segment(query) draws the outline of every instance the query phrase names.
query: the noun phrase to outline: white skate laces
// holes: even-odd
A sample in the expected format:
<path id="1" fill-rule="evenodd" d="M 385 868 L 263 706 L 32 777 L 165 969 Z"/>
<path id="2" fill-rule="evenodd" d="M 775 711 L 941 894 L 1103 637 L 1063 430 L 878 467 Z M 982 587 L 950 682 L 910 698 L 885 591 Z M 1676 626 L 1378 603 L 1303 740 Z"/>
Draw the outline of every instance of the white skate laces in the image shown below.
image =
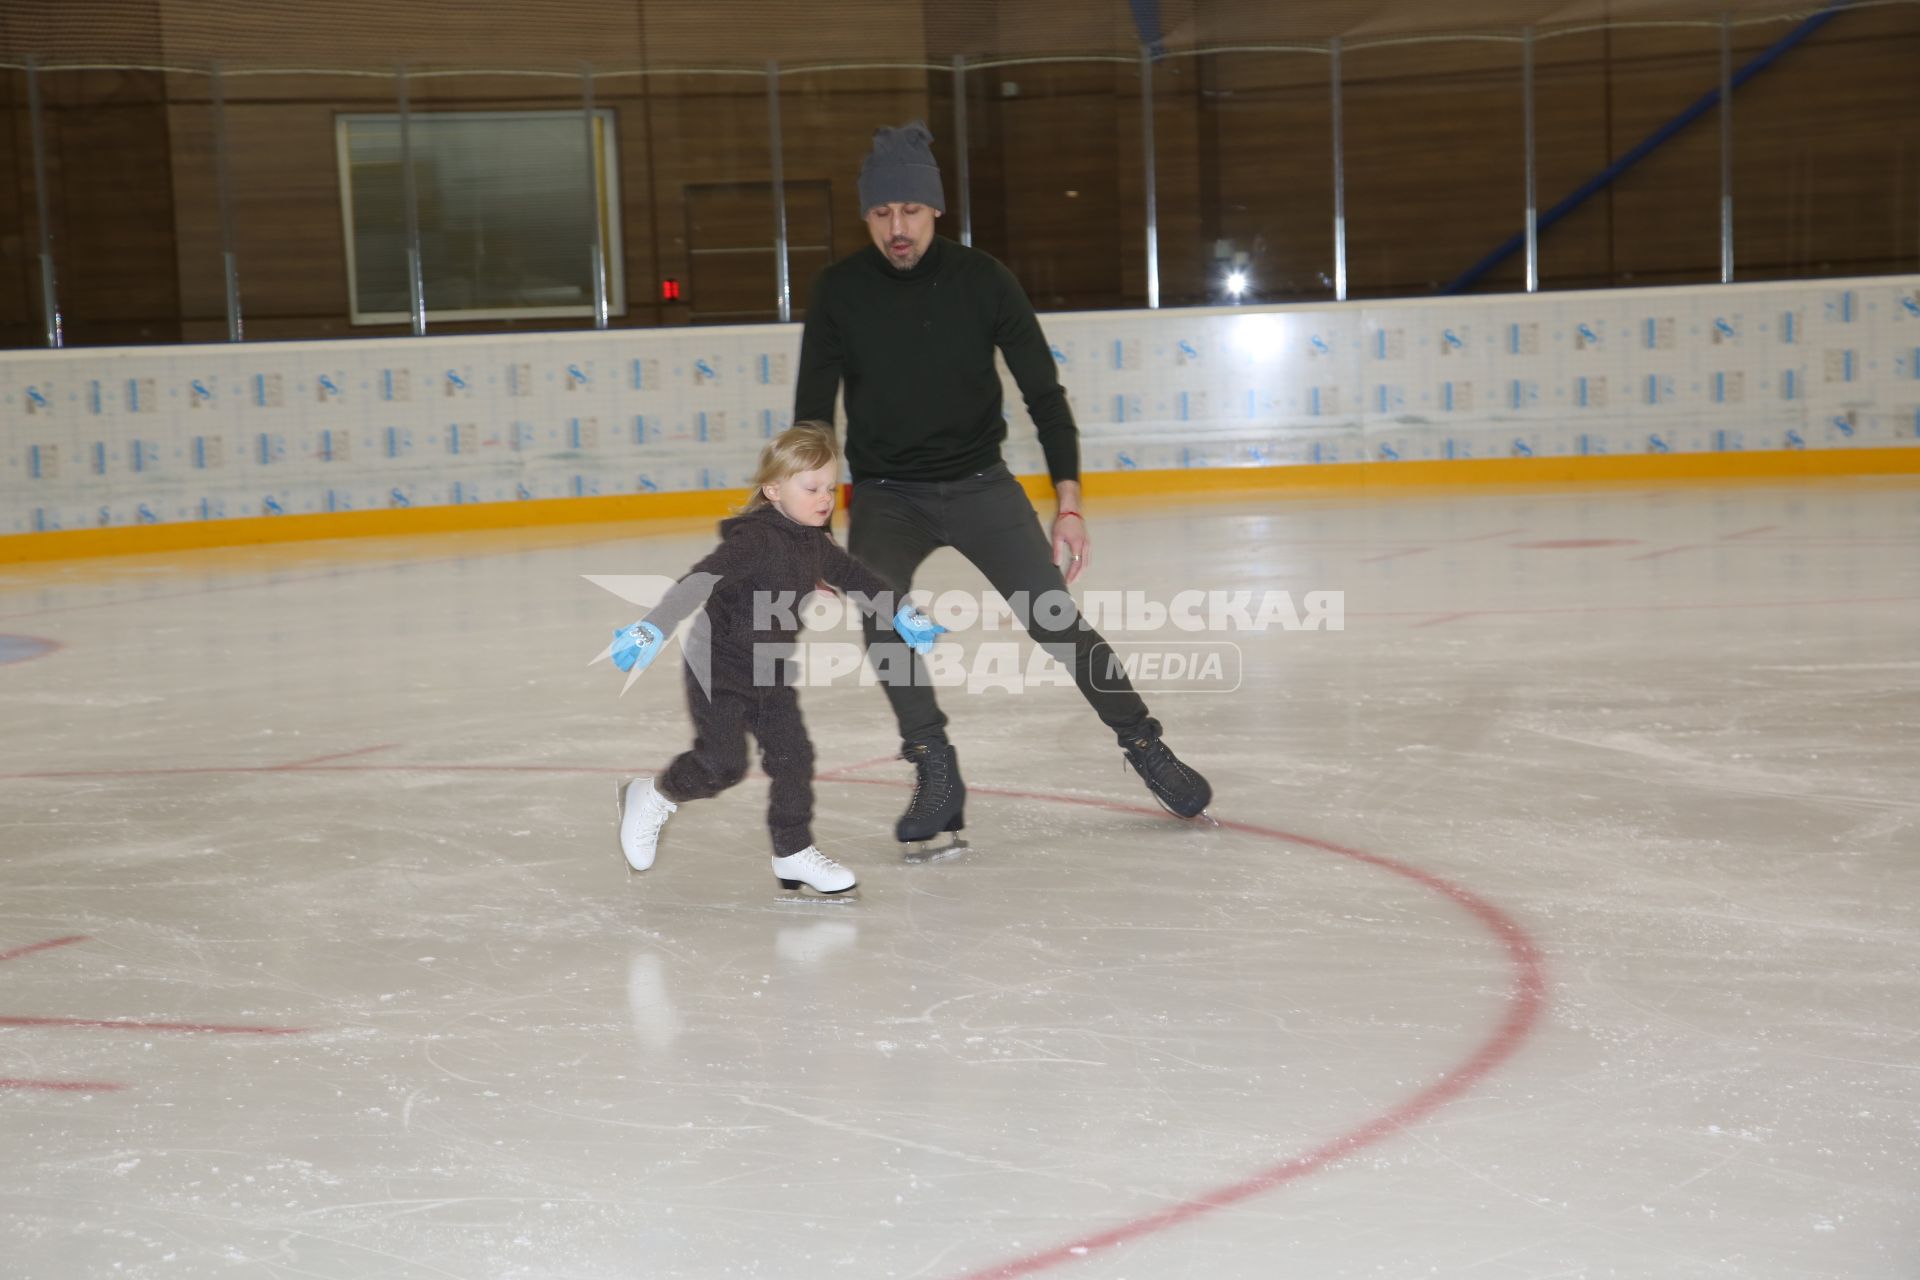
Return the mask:
<path id="1" fill-rule="evenodd" d="M 648 870 L 654 864 L 660 833 L 665 823 L 678 806 L 660 794 L 651 778 L 640 778 L 621 784 L 618 794 L 620 821 L 619 835 L 622 852 L 631 870 L 637 872 Z"/>
<path id="2" fill-rule="evenodd" d="M 790 855 L 772 857 L 772 869 L 784 890 L 798 890 L 803 884 L 819 893 L 830 894 L 845 892 L 855 886 L 856 878 L 851 872 L 811 845 Z"/>

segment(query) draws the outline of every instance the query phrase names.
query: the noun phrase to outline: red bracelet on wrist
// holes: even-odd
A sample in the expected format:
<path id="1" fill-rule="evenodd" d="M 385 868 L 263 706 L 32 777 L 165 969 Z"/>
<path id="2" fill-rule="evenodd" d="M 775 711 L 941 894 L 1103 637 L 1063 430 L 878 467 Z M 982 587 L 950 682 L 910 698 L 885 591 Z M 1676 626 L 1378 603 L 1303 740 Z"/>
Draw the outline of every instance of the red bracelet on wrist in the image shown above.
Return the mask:
<path id="1" fill-rule="evenodd" d="M 1084 516 L 1078 511 L 1072 510 L 1057 512 L 1056 519 L 1072 516 L 1084 520 Z"/>

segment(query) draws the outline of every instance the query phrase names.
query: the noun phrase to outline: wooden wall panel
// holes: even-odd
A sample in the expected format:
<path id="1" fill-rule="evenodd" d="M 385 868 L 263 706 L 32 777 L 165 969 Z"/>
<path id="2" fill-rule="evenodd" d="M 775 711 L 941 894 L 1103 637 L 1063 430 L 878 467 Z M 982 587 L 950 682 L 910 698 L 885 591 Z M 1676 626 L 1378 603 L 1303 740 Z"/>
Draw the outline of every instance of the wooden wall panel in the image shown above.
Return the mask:
<path id="1" fill-rule="evenodd" d="M 1124 232 L 1129 215 L 1123 210 L 1118 155 L 1124 138 L 1138 139 L 1138 100 L 1119 96 L 1113 67 L 1102 64 L 1009 67 L 1002 74 L 1000 96 L 995 100 L 1000 179 L 1007 196 L 1003 210 L 1004 238 L 998 246 L 982 245 L 1008 264 L 1040 309 L 1066 310 L 1116 306 L 1123 296 L 1123 254 L 1138 262 L 1143 252 Z"/>
<path id="2" fill-rule="evenodd" d="M 1006 56 L 1040 56 L 1067 51 L 1083 55 L 1115 54 L 1130 58 L 1138 53 L 1139 43 L 1128 0 L 1088 0 L 1067 4 L 1030 3 L 1025 0 L 1000 0 L 995 49 Z"/>
<path id="3" fill-rule="evenodd" d="M 1008 205 L 1004 154 L 1004 122 L 999 110 L 1000 85 L 1003 72 L 999 70 L 973 70 L 967 76 L 971 203 L 974 232 L 973 245 L 1005 261 L 1008 249 L 1006 212 Z M 947 231 L 957 236 L 957 224 Z"/>
<path id="4" fill-rule="evenodd" d="M 1307 54 L 1234 54 L 1195 60 L 1200 79 L 1199 143 L 1201 207 L 1208 217 L 1200 232 L 1210 261 L 1209 299 L 1219 301 L 1218 286 L 1233 258 L 1213 258 L 1216 249 L 1249 255 L 1250 298 L 1291 302 L 1332 298 L 1333 194 L 1329 68 L 1327 57 Z"/>
<path id="5" fill-rule="evenodd" d="M 1513 231 L 1524 204 L 1523 113 L 1519 61 L 1513 45 L 1473 45 L 1414 50 L 1399 48 L 1357 53 L 1343 59 L 1350 297 L 1431 293 Z"/>
<path id="6" fill-rule="evenodd" d="M 646 56 L 654 66 L 684 67 L 760 65 L 775 58 L 786 64 L 924 61 L 926 41 L 920 6 L 888 0 L 836 0 L 829 4 L 764 6 L 718 3 L 714 0 L 645 0 L 637 6 L 644 16 Z"/>
<path id="7" fill-rule="evenodd" d="M 174 230 L 169 145 L 163 82 L 153 73 L 102 71 L 43 76 L 45 140 L 57 279 L 66 340 L 75 345 L 131 345 L 178 341 L 178 300 L 172 261 Z"/>
<path id="8" fill-rule="evenodd" d="M 172 247 L 183 340 L 223 340 L 227 337 L 225 311 L 225 265 L 222 256 L 212 109 L 202 102 L 174 102 L 168 112 L 176 236 Z"/>
<path id="9" fill-rule="evenodd" d="M 1210 285 L 1214 245 L 1204 231 L 1208 218 L 1202 191 L 1202 102 L 1199 90 L 1202 72 L 1193 60 L 1171 59 L 1158 62 L 1153 69 L 1157 235 L 1161 304 L 1166 307 L 1215 301 Z M 1132 105 L 1133 129 L 1118 128 L 1116 141 L 1122 180 L 1123 244 L 1144 245 L 1144 163 L 1138 104 L 1139 73 L 1128 68 L 1117 75 L 1118 97 Z M 1123 276 L 1122 306 L 1145 302 L 1144 248 L 1121 259 L 1128 269 Z"/>
<path id="10" fill-rule="evenodd" d="M 1540 41 L 1536 43 L 1536 200 L 1542 215 L 1604 169 L 1618 150 L 1618 141 L 1610 132 L 1606 32 L 1591 32 L 1579 36 Z M 1612 213 L 1610 196 L 1603 194 L 1587 201 L 1540 236 L 1540 273 L 1542 289 L 1602 287 L 1610 280 L 1612 257 Z M 1483 288 L 1524 288 L 1524 256 L 1515 254 Z M 1524 209 L 1507 211 L 1507 236 L 1524 230 Z"/>
<path id="11" fill-rule="evenodd" d="M 609 215 L 619 220 L 624 261 L 608 268 L 623 272 L 627 299 L 626 315 L 609 319 L 613 327 L 657 326 L 665 320 L 659 284 L 668 273 L 661 270 L 658 258 L 661 219 L 668 214 L 657 205 L 651 133 L 652 102 L 644 79 L 638 78 L 599 82 L 596 87 L 596 104 L 612 109 L 617 125 L 620 189 L 613 194 Z"/>
<path id="12" fill-rule="evenodd" d="M 1893 11 L 1868 11 L 1834 22 L 1764 76 L 1758 77 L 1736 96 L 1735 245 L 1738 274 L 1750 278 L 1823 275 L 1920 269 L 1920 150 L 1920 25 Z"/>
<path id="13" fill-rule="evenodd" d="M 38 287 L 35 260 L 38 250 L 38 233 L 34 221 L 32 171 L 24 74 L 0 70 L 0 348 L 20 348 L 42 344 L 45 335 L 39 318 Z"/>
<path id="14" fill-rule="evenodd" d="M 824 182 L 832 187 L 834 250 L 842 256 L 868 244 L 858 193 L 858 169 L 870 149 L 874 129 L 921 119 L 935 135 L 935 158 L 940 159 L 951 205 L 957 192 L 952 148 L 950 96 L 945 114 L 931 109 L 928 73 L 901 71 L 784 76 L 782 80 L 783 165 L 789 182 Z M 957 209 L 939 225 L 944 233 L 957 237 Z"/>
<path id="15" fill-rule="evenodd" d="M 705 0 L 587 0 L 567 21 L 594 25 L 602 71 L 738 63 L 766 52 L 786 63 L 892 60 L 921 66 L 790 74 L 781 79 L 787 180 L 824 186 L 834 257 L 866 244 L 855 179 L 874 126 L 925 118 L 950 187 L 958 187 L 949 60 L 954 49 L 1076 48 L 1111 60 L 972 69 L 967 104 L 975 243 L 1010 263 L 1043 309 L 1137 305 L 1146 298 L 1138 72 L 1126 0 L 1060 6 L 851 3 L 746 27 Z M 1737 102 L 1737 273 L 1743 278 L 1920 270 L 1920 6 L 1845 12 L 1742 91 Z M 70 340 L 95 343 L 226 336 L 207 74 L 48 73 L 50 191 Z M 1298 51 L 1166 58 L 1154 72 L 1161 298 L 1168 305 L 1215 301 L 1231 252 L 1249 253 L 1257 299 L 1306 300 L 1330 296 L 1332 192 L 1326 57 Z M 1357 296 L 1425 293 L 1445 284 L 1522 228 L 1519 45 L 1509 41 L 1348 47 L 1345 90 L 1351 291 Z M 246 330 L 250 338 L 345 336 L 404 331 L 350 326 L 333 123 L 339 111 L 395 109 L 390 76 L 230 74 L 226 82 Z M 741 256 L 729 278 L 689 266 L 688 189 L 770 180 L 764 75 L 739 75 L 624 74 L 599 80 L 595 99 L 618 116 L 625 325 L 686 324 L 711 307 L 661 303 L 659 280 L 705 278 L 723 297 L 770 298 L 767 263 Z M 1718 82 L 1718 28 L 1617 28 L 1537 41 L 1537 196 L 1543 211 Z M 1549 289 L 1706 280 L 1718 277 L 1718 131 L 1710 114 L 1541 238 L 1542 283 Z M 580 87 L 568 39 L 502 0 L 435 44 L 416 14 L 397 12 L 380 57 L 554 70 L 553 78 L 470 74 L 412 82 L 417 110 L 575 107 Z M 23 76 L 7 71 L 0 106 L 0 230 L 0 343 L 41 342 Z M 160 57 L 189 58 L 214 34 L 189 0 L 129 0 L 126 23 Z M 314 44 L 243 14 L 222 35 L 225 54 L 352 51 L 324 18 L 303 19 Z M 1168 23 L 1213 39 L 1234 34 L 1233 9 L 1197 1 L 1166 7 Z M 1787 33 L 1790 22 L 1737 27 L 1737 56 L 1744 62 Z M 1277 20 L 1316 30 L 1344 8 L 1319 1 Z M 1484 280 L 1484 289 L 1520 288 L 1523 259 L 1513 254 Z M 795 307 L 824 252 L 794 254 Z M 533 325 L 485 322 L 457 328 L 489 332 Z M 941 231 L 960 234 L 957 198 Z"/>
<path id="16" fill-rule="evenodd" d="M 148 71 L 86 70 L 40 74 L 49 215 L 64 340 L 73 345 L 135 344 L 177 341 L 180 336 L 171 258 L 173 222 L 165 77 Z M 107 37 L 129 62 L 155 63 L 162 45 L 159 0 L 117 0 L 110 13 L 79 13 L 64 5 L 11 6 L 5 20 L 10 39 L 32 30 L 45 39 L 46 56 L 59 56 L 64 40 L 87 46 Z M 24 74 L 15 79 L 15 154 L 29 343 L 38 347 L 45 341 L 27 90 Z M 71 59 L 85 64 L 114 60 L 82 57 Z"/>
<path id="17" fill-rule="evenodd" d="M 351 112 L 391 113 L 397 109 L 397 87 L 391 78 L 331 75 L 230 75 L 224 79 L 234 231 L 245 334 L 250 341 L 404 333 L 405 326 L 367 328 L 351 326 L 334 132 L 336 115 Z M 169 128 L 175 160 L 173 170 L 177 231 L 174 258 L 180 299 L 182 336 L 188 341 L 224 341 L 227 337 L 224 277 L 214 154 L 210 79 L 204 75 L 170 76 Z"/>
<path id="18" fill-rule="evenodd" d="M 76 29 L 76 47 L 84 50 L 90 18 L 98 43 L 103 22 L 118 25 L 121 10 L 139 6 L 155 12 L 161 49 L 143 61 L 165 61 L 173 65 L 204 65 L 215 57 L 232 66 L 370 68 L 405 62 L 417 65 L 576 69 L 584 58 L 603 64 L 637 65 L 642 59 L 642 5 L 634 0 L 571 0 L 562 10 L 503 0 L 397 0 L 393 3 L 321 4 L 210 4 L 203 0 L 93 0 L 85 7 L 114 13 L 76 16 L 58 25 Z M 665 6 L 662 0 L 645 0 L 646 13 Z M 118 29 L 110 37 L 118 46 L 126 43 Z"/>
<path id="19" fill-rule="evenodd" d="M 249 335 L 277 337 L 292 330 L 316 337 L 335 337 L 371 331 L 350 326 L 347 260 L 335 142 L 335 110 L 327 103 L 229 102 L 227 111 L 236 245 Z"/>
<path id="20" fill-rule="evenodd" d="M 1703 120 L 1669 140 L 1658 151 L 1615 182 L 1611 191 L 1614 279 L 1623 284 L 1664 284 L 1718 279 L 1718 135 L 1710 120 Z M 1719 82 L 1718 33 L 1710 29 L 1628 31 L 1613 32 L 1611 74 L 1612 131 L 1616 153 L 1633 147 Z"/>
<path id="21" fill-rule="evenodd" d="M 707 264 L 694 267 L 686 227 L 687 188 L 735 183 L 768 183 L 772 179 L 764 77 L 662 77 L 648 79 L 650 148 L 659 249 L 657 273 L 686 282 L 700 276 L 713 283 L 714 277 Z M 663 307 L 664 323 L 689 323 L 695 307 L 714 312 L 709 299 L 688 298 L 688 305 Z M 771 297 L 771 280 L 756 296 L 747 278 L 723 282 L 723 295 Z M 734 269 L 743 276 L 760 272 L 758 264 L 736 263 Z"/>
<path id="22" fill-rule="evenodd" d="M 248 337 L 341 336 L 404 332 L 405 326 L 353 326 L 348 321 L 347 263 L 338 176 L 336 120 L 346 112 L 393 113 L 397 108 L 391 83 L 375 82 L 380 92 L 337 98 L 325 93 L 300 101 L 290 90 L 301 81 L 273 78 L 261 84 L 238 78 L 229 84 L 228 116 L 236 240 L 240 253 L 242 299 Z M 225 338 L 224 297 L 211 140 L 211 113 L 203 99 L 174 104 L 175 175 L 181 230 L 177 251 L 184 322 L 202 341 Z M 596 106 L 614 112 L 621 182 L 612 211 L 620 220 L 624 261 L 609 268 L 625 274 L 628 309 L 612 323 L 658 323 L 645 101 L 636 79 L 612 79 L 596 92 Z M 411 106 L 419 112 L 478 110 L 581 110 L 579 78 L 458 77 L 414 82 Z M 589 319 L 434 322 L 435 332 L 489 332 L 586 326 Z M 258 87 L 261 96 L 232 97 Z"/>

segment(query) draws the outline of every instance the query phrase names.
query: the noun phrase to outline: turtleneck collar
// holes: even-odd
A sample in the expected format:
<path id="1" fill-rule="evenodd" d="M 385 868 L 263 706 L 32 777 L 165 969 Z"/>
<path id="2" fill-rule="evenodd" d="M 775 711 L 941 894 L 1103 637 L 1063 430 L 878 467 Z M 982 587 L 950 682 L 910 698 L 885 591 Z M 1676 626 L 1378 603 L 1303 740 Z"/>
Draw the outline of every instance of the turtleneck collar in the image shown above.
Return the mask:
<path id="1" fill-rule="evenodd" d="M 902 271 L 892 266 L 878 247 L 870 244 L 868 248 L 870 259 L 879 272 L 890 279 L 906 282 L 915 282 L 927 279 L 937 274 L 943 266 L 947 253 L 944 238 L 936 234 L 920 261 L 908 270 Z"/>
<path id="2" fill-rule="evenodd" d="M 724 536 L 733 529 L 749 523 L 760 523 L 793 537 L 817 536 L 830 533 L 829 526 L 810 526 L 794 520 L 769 502 L 721 521 L 721 530 Z"/>

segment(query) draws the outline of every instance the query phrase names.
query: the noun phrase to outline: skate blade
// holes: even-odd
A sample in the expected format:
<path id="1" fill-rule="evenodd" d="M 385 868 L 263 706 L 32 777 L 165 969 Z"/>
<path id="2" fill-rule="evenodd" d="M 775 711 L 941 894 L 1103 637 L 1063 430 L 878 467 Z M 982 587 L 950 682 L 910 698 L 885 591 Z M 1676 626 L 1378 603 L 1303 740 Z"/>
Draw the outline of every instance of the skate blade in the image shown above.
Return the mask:
<path id="1" fill-rule="evenodd" d="M 1209 810 L 1204 809 L 1193 815 L 1182 815 L 1163 800 L 1156 793 L 1155 798 L 1164 812 L 1182 822 L 1207 828 L 1218 829 L 1222 826 L 1219 821 L 1212 816 Z"/>
<path id="2" fill-rule="evenodd" d="M 952 834 L 947 844 L 937 846 L 931 841 L 911 842 L 903 852 L 903 861 L 910 865 L 923 865 L 956 859 L 970 852 L 970 844 L 957 834 Z"/>
<path id="3" fill-rule="evenodd" d="M 776 905 L 844 909 L 860 902 L 860 892 L 857 884 L 845 890 L 833 893 L 823 893 L 805 885 L 795 889 L 777 888 L 773 899 Z"/>

